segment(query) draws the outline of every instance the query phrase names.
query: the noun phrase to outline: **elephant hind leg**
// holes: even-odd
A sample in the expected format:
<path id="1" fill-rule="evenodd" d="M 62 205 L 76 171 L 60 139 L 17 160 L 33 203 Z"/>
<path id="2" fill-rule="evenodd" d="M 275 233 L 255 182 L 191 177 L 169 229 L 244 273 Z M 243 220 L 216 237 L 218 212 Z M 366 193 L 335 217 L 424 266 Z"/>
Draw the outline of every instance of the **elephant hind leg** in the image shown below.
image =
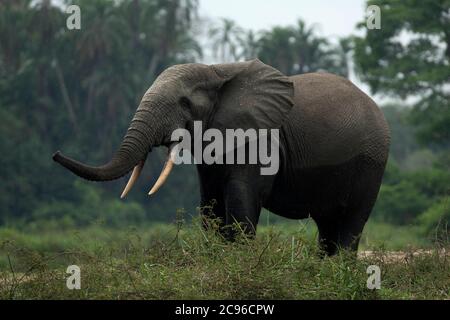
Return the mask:
<path id="1" fill-rule="evenodd" d="M 330 256 L 336 254 L 339 249 L 348 249 L 356 252 L 358 248 L 359 242 L 366 220 L 357 218 L 353 219 L 342 219 L 336 219 L 316 220 L 319 232 L 319 244 L 322 251 Z"/>
<path id="2" fill-rule="evenodd" d="M 355 173 L 352 178 L 351 189 L 345 206 L 338 207 L 332 214 L 324 215 L 315 220 L 319 230 L 319 237 L 320 245 L 325 252 L 329 255 L 337 253 L 338 249 L 349 249 L 356 252 L 358 248 L 359 241 L 365 225 L 369 217 L 377 197 L 381 183 L 384 170 L 384 165 L 378 165 L 368 161 L 361 161 L 354 169 Z"/>

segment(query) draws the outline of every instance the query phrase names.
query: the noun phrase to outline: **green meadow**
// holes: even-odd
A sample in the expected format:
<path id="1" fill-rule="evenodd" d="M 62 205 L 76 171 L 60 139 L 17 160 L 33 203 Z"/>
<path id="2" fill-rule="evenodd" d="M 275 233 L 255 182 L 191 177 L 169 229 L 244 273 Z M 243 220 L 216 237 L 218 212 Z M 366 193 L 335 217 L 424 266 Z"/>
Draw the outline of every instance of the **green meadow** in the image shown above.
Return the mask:
<path id="1" fill-rule="evenodd" d="M 183 219 L 171 224 L 155 224 L 147 227 L 109 228 L 97 223 L 82 229 L 53 229 L 44 233 L 25 229 L 1 228 L 0 235 L 2 241 L 0 249 L 0 299 L 446 299 L 450 298 L 450 258 L 448 254 L 448 243 L 420 237 L 417 227 L 396 227 L 374 222 L 368 224 L 362 238 L 358 258 L 344 251 L 333 257 L 322 258 L 316 243 L 317 231 L 312 221 L 299 222 L 295 221 L 272 224 L 262 224 L 255 240 L 242 236 L 234 243 L 225 242 L 215 231 L 204 231 L 196 219 L 191 223 L 185 224 Z M 65 272 L 69 265 L 79 265 L 81 273 L 81 290 L 68 290 L 66 280 L 71 275 Z M 366 269 L 371 265 L 377 265 L 381 271 L 381 289 L 372 290 L 367 289 L 368 274 Z"/>

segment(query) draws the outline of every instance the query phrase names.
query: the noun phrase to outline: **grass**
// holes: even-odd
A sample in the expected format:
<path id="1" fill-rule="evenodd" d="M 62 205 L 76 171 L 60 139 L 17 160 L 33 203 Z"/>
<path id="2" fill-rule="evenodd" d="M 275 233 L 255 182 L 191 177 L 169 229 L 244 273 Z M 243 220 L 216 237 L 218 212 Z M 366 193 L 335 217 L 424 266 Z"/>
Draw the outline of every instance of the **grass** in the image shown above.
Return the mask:
<path id="1" fill-rule="evenodd" d="M 0 299 L 7 299 L 450 299 L 450 257 L 434 251 L 427 255 L 407 255 L 401 259 L 390 259 L 388 250 L 402 248 L 408 252 L 420 247 L 429 248 L 436 247 L 432 243 L 414 236 L 414 227 L 395 228 L 387 225 L 373 223 L 369 224 L 363 237 L 361 248 L 375 250 L 373 255 L 356 259 L 345 251 L 334 257 L 319 258 L 315 226 L 311 223 L 300 223 L 293 221 L 289 224 L 266 226 L 262 224 L 255 241 L 242 237 L 234 243 L 225 242 L 213 232 L 205 232 L 197 222 L 185 226 L 180 220 L 175 225 L 161 224 L 147 228 L 114 230 L 96 225 L 82 230 L 50 230 L 45 233 L 36 233 L 25 230 L 0 229 Z M 70 265 L 78 265 L 81 270 L 81 290 L 68 290 L 66 286 L 66 268 Z M 366 285 L 368 276 L 366 270 L 369 265 L 378 265 L 382 273 L 381 290 L 369 290 Z"/>

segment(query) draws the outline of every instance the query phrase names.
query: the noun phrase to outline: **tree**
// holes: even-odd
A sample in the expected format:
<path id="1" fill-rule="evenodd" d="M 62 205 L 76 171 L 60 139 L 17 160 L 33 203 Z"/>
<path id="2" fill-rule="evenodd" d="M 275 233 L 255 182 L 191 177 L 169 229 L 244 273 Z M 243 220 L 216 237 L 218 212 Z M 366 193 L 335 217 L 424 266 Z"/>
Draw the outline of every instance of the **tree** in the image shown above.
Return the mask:
<path id="1" fill-rule="evenodd" d="M 194 38 L 192 28 L 198 5 L 198 0 L 139 0 L 125 1 L 103 0 L 84 0 L 64 1 L 63 4 L 78 4 L 82 9 L 82 30 L 67 31 L 65 7 L 47 0 L 36 1 L 26 0 L 1 0 L 0 5 L 0 100 L 1 126 L 0 148 L 4 155 L 1 160 L 0 178 L 4 181 L 0 198 L 0 223 L 15 217 L 31 219 L 33 213 L 56 217 L 65 208 L 74 208 L 72 213 L 77 214 L 77 209 L 90 207 L 74 182 L 85 183 L 60 170 L 51 161 L 52 152 L 61 147 L 83 160 L 89 157 L 95 163 L 110 157 L 124 134 L 134 110 L 142 96 L 157 75 L 170 65 L 195 60 L 201 53 L 200 47 Z M 150 203 L 153 218 L 164 219 L 166 212 L 175 212 L 176 205 L 167 199 L 174 197 L 170 193 L 180 193 L 167 187 L 160 193 L 157 201 Z M 98 185 L 92 189 L 100 194 L 101 189 L 109 189 L 101 197 L 113 197 L 118 193 L 124 181 L 118 181 L 107 184 Z M 165 156 L 158 152 L 148 160 L 153 177 L 160 169 L 160 158 Z M 148 202 L 144 192 L 131 195 L 130 200 L 140 203 Z M 193 207 L 196 199 L 192 194 L 186 193 L 183 204 Z M 184 171 L 181 178 L 195 184 L 195 174 Z M 140 188 L 147 188 L 150 177 L 144 174 Z"/>
<path id="2" fill-rule="evenodd" d="M 355 61 L 358 73 L 362 80 L 368 83 L 374 93 L 382 93 L 403 99 L 409 96 L 414 96 L 419 100 L 415 105 L 415 113 L 411 120 L 418 126 L 419 137 L 425 142 L 432 142 L 449 146 L 450 140 L 450 92 L 448 88 L 450 80 L 450 0 L 429 0 L 425 1 L 413 0 L 398 1 L 394 0 L 373 1 L 369 0 L 366 5 L 378 5 L 381 10 L 381 30 L 366 30 L 365 36 L 355 38 Z M 359 24 L 359 29 L 364 29 L 366 25 L 365 21 Z"/>
<path id="3" fill-rule="evenodd" d="M 285 74 L 290 75 L 295 73 L 294 67 L 295 61 L 293 43 L 295 40 L 292 29 L 288 27 L 275 27 L 268 31 L 264 31 L 259 41 L 258 57 L 264 62 L 275 67 Z"/>
<path id="4" fill-rule="evenodd" d="M 341 52 L 344 50 L 349 50 L 348 46 L 344 46 L 345 42 L 343 40 L 340 42 L 341 46 L 334 46 L 326 39 L 317 35 L 314 26 L 309 27 L 300 19 L 296 26 L 280 27 L 274 27 L 269 31 L 263 32 L 262 36 L 259 41 L 259 56 L 263 61 L 276 67 L 285 74 L 291 75 L 301 73 L 323 71 L 340 74 L 344 76 L 348 74 L 348 66 L 346 52 Z"/>
<path id="5" fill-rule="evenodd" d="M 220 59 L 221 63 L 231 62 L 235 61 L 239 59 L 239 54 L 238 50 L 239 46 L 242 42 L 243 29 L 236 24 L 233 20 L 222 18 L 219 25 L 214 26 L 210 28 L 209 35 L 212 40 L 212 48 L 216 59 Z"/>
<path id="6" fill-rule="evenodd" d="M 239 39 L 241 50 L 240 54 L 240 58 L 244 59 L 245 60 L 250 60 L 255 58 L 258 54 L 259 49 L 259 45 L 257 33 L 252 30 L 247 30 L 249 31 L 244 32 L 244 36 Z"/>

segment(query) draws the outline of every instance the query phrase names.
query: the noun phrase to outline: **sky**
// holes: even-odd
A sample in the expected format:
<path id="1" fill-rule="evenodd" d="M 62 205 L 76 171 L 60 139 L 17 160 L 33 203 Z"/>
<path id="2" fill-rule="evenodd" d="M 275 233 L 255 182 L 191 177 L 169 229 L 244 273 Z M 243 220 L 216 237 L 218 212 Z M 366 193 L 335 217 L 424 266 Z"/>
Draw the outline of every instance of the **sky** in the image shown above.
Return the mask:
<path id="1" fill-rule="evenodd" d="M 340 36 L 346 36 L 355 32 L 355 26 L 364 17 L 365 7 L 365 0 L 344 0 L 340 1 L 332 0 L 200 0 L 200 14 L 214 18 L 219 18 L 224 17 L 233 19 L 242 27 L 255 30 L 268 29 L 276 25 L 289 25 L 295 24 L 300 17 L 309 25 L 317 23 L 320 27 L 318 28 L 319 34 L 333 38 Z"/>

